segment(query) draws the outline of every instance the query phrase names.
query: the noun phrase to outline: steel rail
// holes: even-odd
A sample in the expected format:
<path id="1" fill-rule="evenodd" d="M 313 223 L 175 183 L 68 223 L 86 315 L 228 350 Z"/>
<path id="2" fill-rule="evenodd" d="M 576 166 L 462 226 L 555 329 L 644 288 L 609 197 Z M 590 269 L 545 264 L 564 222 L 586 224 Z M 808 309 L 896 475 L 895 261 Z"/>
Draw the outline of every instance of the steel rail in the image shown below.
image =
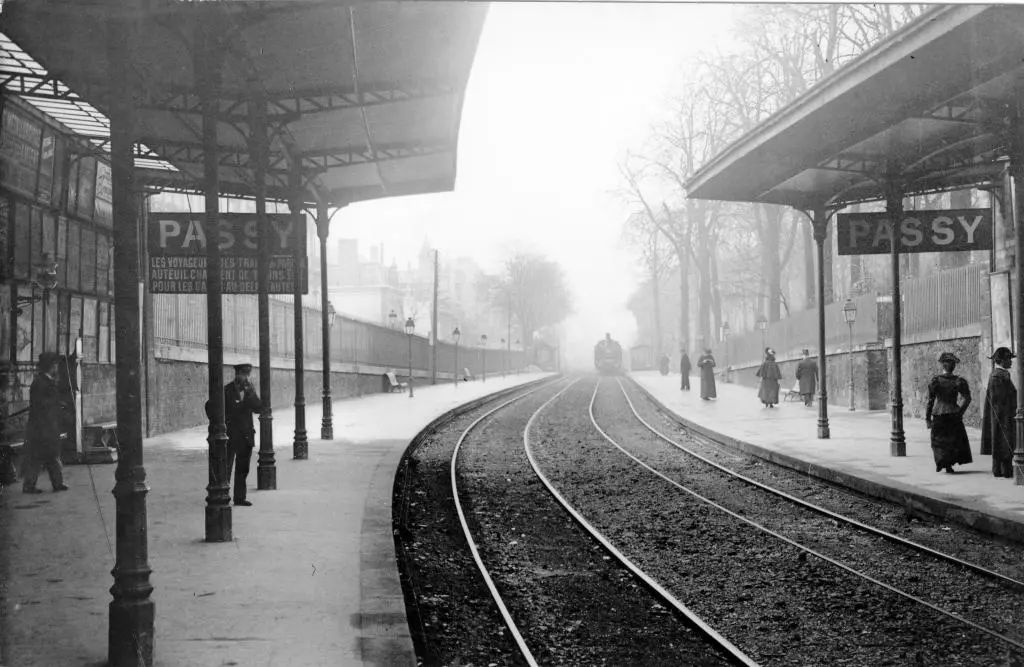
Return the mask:
<path id="1" fill-rule="evenodd" d="M 993 630 L 883 582 L 838 561 L 812 548 L 802 544 L 725 507 L 670 478 L 642 461 L 624 448 L 599 426 L 593 412 L 593 407 L 600 384 L 600 380 L 595 387 L 590 406 L 590 415 L 592 423 L 596 430 L 615 447 L 637 464 L 675 487 L 704 503 L 746 524 L 821 560 L 844 570 L 862 579 L 964 624 L 1020 649 L 1024 649 L 1024 644 Z"/>
<path id="2" fill-rule="evenodd" d="M 484 413 L 470 424 L 459 437 L 452 454 L 450 468 L 450 480 L 454 502 L 461 526 L 474 560 L 507 626 L 527 663 L 532 667 L 538 667 L 538 663 L 526 643 L 505 604 L 480 556 L 478 547 L 472 536 L 459 496 L 456 473 L 456 463 L 462 444 L 470 433 L 483 421 L 509 405 L 564 380 L 560 378 L 550 383 L 545 383 L 529 391 L 524 392 Z M 575 381 L 560 390 L 556 396 L 568 389 Z"/>
<path id="3" fill-rule="evenodd" d="M 798 505 L 838 521 L 846 523 L 909 548 L 926 554 L 940 560 L 944 560 L 996 580 L 1017 591 L 1024 592 L 1024 582 L 983 567 L 894 534 L 827 509 L 753 479 L 713 461 L 679 443 L 665 435 L 641 417 L 624 388 L 622 381 L 618 380 L 619 387 L 636 419 L 655 435 L 683 452 L 727 474 Z"/>
<path id="4" fill-rule="evenodd" d="M 749 667 L 760 667 L 758 663 L 744 653 L 671 594 L 655 580 L 648 575 L 619 550 L 566 500 L 541 470 L 532 451 L 529 434 L 534 422 L 543 410 L 572 386 L 578 378 L 553 396 L 536 410 L 527 423 L 523 431 L 524 448 L 534 472 L 552 495 L 563 507 L 601 546 L 667 603 L 697 628 L 702 634 L 727 653 L 735 663 Z"/>

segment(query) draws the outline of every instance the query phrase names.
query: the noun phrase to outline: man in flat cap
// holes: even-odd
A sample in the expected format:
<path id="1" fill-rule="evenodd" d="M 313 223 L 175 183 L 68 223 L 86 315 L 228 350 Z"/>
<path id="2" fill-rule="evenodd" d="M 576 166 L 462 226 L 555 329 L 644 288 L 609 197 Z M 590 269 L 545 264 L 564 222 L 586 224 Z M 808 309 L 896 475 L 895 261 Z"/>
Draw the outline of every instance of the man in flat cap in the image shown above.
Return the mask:
<path id="1" fill-rule="evenodd" d="M 252 368 L 252 364 L 239 364 L 234 366 L 235 376 L 232 383 L 225 385 L 225 421 L 228 438 L 228 459 L 227 468 L 229 474 L 234 463 L 234 484 L 233 501 L 236 506 L 252 506 L 251 502 L 246 499 L 246 481 L 249 470 L 252 452 L 255 445 L 255 433 L 252 415 L 261 411 L 263 405 L 249 380 Z"/>
<path id="2" fill-rule="evenodd" d="M 63 480 L 59 440 L 64 408 L 57 384 L 59 354 L 43 351 L 38 360 L 35 377 L 30 388 L 29 414 L 26 432 L 25 455 L 23 466 L 23 492 L 32 494 L 43 493 L 36 485 L 41 466 L 46 467 L 54 492 L 68 490 Z"/>
<path id="3" fill-rule="evenodd" d="M 1015 356 L 1008 347 L 998 347 L 990 357 L 993 362 L 993 370 L 990 376 L 983 408 L 981 454 L 991 454 L 993 458 L 992 464 L 993 476 L 1013 478 L 1012 460 L 1015 443 L 1015 414 L 1017 406 L 1017 391 L 1010 377 L 1010 369 Z"/>

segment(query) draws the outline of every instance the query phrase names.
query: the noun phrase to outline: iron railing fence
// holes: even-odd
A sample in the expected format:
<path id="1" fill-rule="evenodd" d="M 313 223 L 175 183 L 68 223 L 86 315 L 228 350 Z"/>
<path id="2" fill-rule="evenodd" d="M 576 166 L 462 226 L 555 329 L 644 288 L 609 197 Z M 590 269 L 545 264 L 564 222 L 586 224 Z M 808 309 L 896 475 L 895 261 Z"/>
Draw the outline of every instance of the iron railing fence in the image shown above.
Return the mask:
<path id="1" fill-rule="evenodd" d="M 980 322 L 982 315 L 982 280 L 987 274 L 987 267 L 982 264 L 972 264 L 905 281 L 901 290 L 902 317 L 901 330 L 903 334 L 915 334 L 931 332 L 948 332 Z"/>
<path id="2" fill-rule="evenodd" d="M 330 331 L 332 361 L 392 368 L 399 372 L 409 367 L 410 340 L 405 331 L 337 315 Z M 206 295 L 178 295 L 158 294 L 153 296 L 154 322 L 154 340 L 159 345 L 206 350 L 207 342 Z M 250 295 L 225 295 L 223 299 L 223 344 L 226 352 L 249 356 L 256 363 L 259 355 L 257 297 Z M 482 347 L 458 345 L 458 369 L 468 369 L 473 376 L 480 376 L 485 366 L 488 376 L 523 368 L 528 364 L 526 351 L 491 348 L 486 349 L 486 360 Z M 271 353 L 273 357 L 291 359 L 295 358 L 294 321 L 291 296 L 271 296 L 270 303 Z M 304 360 L 318 362 L 322 357 L 321 310 L 304 306 Z M 411 336 L 412 369 L 425 372 L 430 370 L 430 343 L 424 335 Z M 455 372 L 456 346 L 452 343 L 438 341 L 437 372 L 446 375 Z"/>

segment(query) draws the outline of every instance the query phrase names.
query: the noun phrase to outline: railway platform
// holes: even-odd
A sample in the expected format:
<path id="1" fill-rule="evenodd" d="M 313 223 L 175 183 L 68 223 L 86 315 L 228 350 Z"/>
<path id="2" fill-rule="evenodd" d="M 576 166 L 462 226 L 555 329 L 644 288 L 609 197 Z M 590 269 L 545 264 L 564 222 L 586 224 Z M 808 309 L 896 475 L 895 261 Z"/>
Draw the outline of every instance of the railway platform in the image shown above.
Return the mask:
<path id="1" fill-rule="evenodd" d="M 955 475 L 935 471 L 928 431 L 922 419 L 905 419 L 906 457 L 895 457 L 890 454 L 890 413 L 886 411 L 850 411 L 843 406 L 829 405 L 830 439 L 817 439 L 817 406 L 807 407 L 801 402 L 784 402 L 769 410 L 760 404 L 754 388 L 718 382 L 718 400 L 704 401 L 699 396 L 699 379 L 691 376 L 691 392 L 681 391 L 679 373 L 662 376 L 654 371 L 643 371 L 630 374 L 648 393 L 687 424 L 721 442 L 761 458 L 846 486 L 870 495 L 901 504 L 913 515 L 930 515 L 1024 543 L 1024 488 L 1015 486 L 1012 479 L 996 478 L 991 474 L 991 457 L 980 455 L 980 430 L 968 428 L 974 462 L 957 467 Z"/>
<path id="2" fill-rule="evenodd" d="M 256 492 L 256 455 L 249 477 L 251 507 L 233 507 L 233 542 L 204 543 L 204 512 L 207 478 L 206 427 L 156 436 L 143 443 L 148 485 L 149 559 L 156 612 L 154 667 L 286 666 L 416 665 L 395 558 L 391 521 L 391 493 L 396 467 L 410 440 L 434 418 L 473 399 L 550 375 L 541 372 L 459 384 L 415 387 L 415 396 L 384 394 L 333 402 L 335 441 L 319 440 L 320 404 L 306 406 L 309 460 L 292 460 L 295 408 L 278 407 L 273 411 L 278 490 Z M 0 664 L 9 667 L 101 666 L 105 664 L 115 523 L 112 464 L 65 467 L 69 493 L 50 493 L 46 481 L 40 483 L 46 494 L 25 496 L 17 485 L 4 488 L 0 501 Z"/>

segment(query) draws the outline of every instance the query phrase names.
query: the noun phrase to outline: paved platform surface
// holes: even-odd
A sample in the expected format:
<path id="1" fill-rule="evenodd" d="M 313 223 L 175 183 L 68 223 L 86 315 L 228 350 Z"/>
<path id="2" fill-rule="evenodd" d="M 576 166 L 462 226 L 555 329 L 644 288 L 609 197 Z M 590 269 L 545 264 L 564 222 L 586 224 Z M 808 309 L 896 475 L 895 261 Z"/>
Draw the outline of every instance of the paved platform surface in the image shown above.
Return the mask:
<path id="1" fill-rule="evenodd" d="M 320 441 L 321 408 L 318 400 L 310 400 L 305 413 L 310 445 L 308 461 L 291 459 L 295 408 L 274 407 L 277 491 L 256 491 L 256 455 L 249 477 L 251 507 L 233 507 L 233 542 L 204 543 L 204 513 L 207 478 L 206 427 L 146 439 L 143 452 L 148 476 L 149 558 L 155 605 L 155 667 L 416 665 L 395 560 L 391 523 L 391 490 L 398 461 L 412 438 L 437 416 L 473 399 L 547 375 L 526 374 L 460 384 L 416 387 L 414 399 L 397 393 L 333 402 L 335 441 Z M 45 473 L 38 484 L 48 492 L 33 496 L 22 494 L 19 485 L 5 488 L 0 498 L 0 664 L 9 667 L 101 666 L 105 665 L 114 535 L 113 465 L 66 466 L 67 493 L 51 493 Z"/>
<path id="2" fill-rule="evenodd" d="M 923 419 L 905 418 L 906 457 L 895 457 L 890 455 L 890 413 L 886 411 L 850 411 L 843 406 L 829 405 L 830 439 L 817 439 L 817 406 L 807 407 L 800 401 L 782 403 L 769 410 L 761 405 L 754 388 L 733 384 L 717 383 L 718 400 L 704 401 L 699 396 L 699 378 L 691 377 L 692 391 L 681 392 L 679 373 L 662 376 L 654 371 L 633 372 L 632 377 L 666 407 L 688 422 L 719 434 L 746 451 L 905 505 L 910 509 L 938 516 L 1018 540 L 1024 540 L 1024 487 L 1015 486 L 1013 479 L 993 477 L 990 456 L 980 454 L 980 431 L 968 428 L 974 463 L 956 467 L 956 474 L 936 473 L 928 432 Z"/>

